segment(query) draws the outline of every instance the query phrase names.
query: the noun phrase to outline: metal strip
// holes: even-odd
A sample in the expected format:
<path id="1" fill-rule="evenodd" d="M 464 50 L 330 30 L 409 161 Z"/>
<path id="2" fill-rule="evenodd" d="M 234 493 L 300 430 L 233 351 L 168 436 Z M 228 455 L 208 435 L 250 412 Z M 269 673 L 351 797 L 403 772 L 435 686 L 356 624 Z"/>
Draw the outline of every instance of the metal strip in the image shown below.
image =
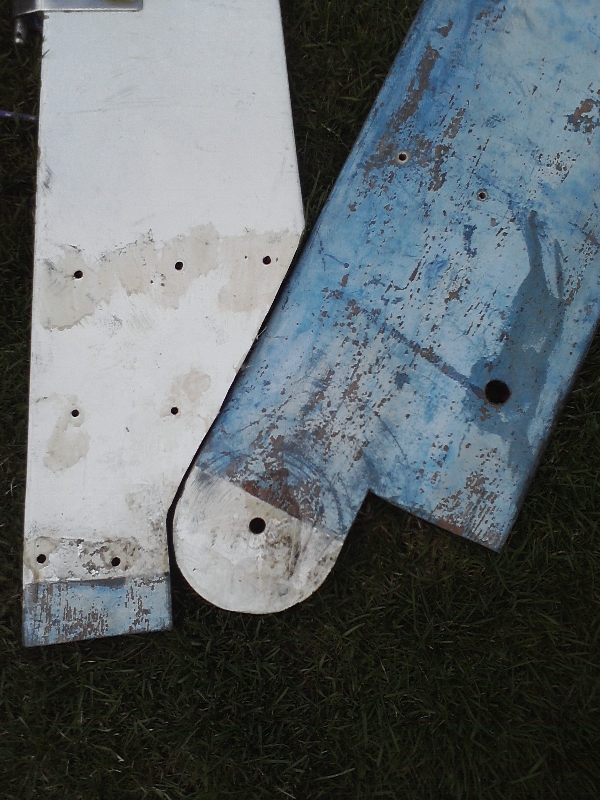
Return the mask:
<path id="1" fill-rule="evenodd" d="M 51 12 L 60 11 L 64 12 L 85 11 L 140 11 L 143 7 L 143 0 L 13 0 L 13 15 L 16 17 L 39 12 Z"/>
<path id="2" fill-rule="evenodd" d="M 600 25 L 597 4 L 588 0 L 428 0 L 384 87 L 292 276 L 221 414 L 202 447 L 176 512 L 174 539 L 177 560 L 189 583 L 207 599 L 226 608 L 260 613 L 280 610 L 298 601 L 302 582 L 305 598 L 330 571 L 335 536 L 345 537 L 368 490 L 427 520 L 497 551 L 504 544 L 559 409 L 588 347 L 600 315 L 600 78 L 597 59 Z"/>

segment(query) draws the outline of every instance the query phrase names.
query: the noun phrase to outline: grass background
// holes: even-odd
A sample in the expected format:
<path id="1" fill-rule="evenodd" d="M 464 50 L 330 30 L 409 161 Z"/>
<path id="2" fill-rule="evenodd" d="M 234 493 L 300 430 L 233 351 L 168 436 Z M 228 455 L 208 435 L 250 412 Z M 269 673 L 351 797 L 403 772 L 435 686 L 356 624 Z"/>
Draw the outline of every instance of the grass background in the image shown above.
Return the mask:
<path id="1" fill-rule="evenodd" d="M 228 613 L 209 606 L 175 576 L 173 593 L 175 625 L 173 632 L 25 650 L 20 643 L 20 577 L 26 431 L 29 303 L 31 280 L 35 131 L 30 123 L 0 120 L 0 503 L 0 797 L 4 800 L 126 798 L 205 799 L 362 798 L 575 800 L 600 797 L 600 510 L 600 339 L 596 339 L 534 481 L 513 534 L 499 556 L 437 530 L 369 496 L 329 580 L 311 600 L 280 615 L 255 618 Z M 415 0 L 282 0 L 299 158 L 309 223 L 314 222 L 420 3 Z M 39 43 L 16 50 L 11 41 L 10 0 L 0 0 L 0 108 L 36 113 Z"/>

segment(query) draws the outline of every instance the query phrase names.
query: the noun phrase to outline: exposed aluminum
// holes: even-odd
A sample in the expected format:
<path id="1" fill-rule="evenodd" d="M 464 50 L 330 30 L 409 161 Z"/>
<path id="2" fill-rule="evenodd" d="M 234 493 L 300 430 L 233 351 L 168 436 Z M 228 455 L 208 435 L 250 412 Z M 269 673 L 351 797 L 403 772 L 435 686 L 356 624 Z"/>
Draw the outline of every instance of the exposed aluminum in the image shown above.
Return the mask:
<path id="1" fill-rule="evenodd" d="M 130 12 L 143 10 L 143 0 L 13 0 L 14 32 L 13 36 L 15 44 L 20 45 L 24 43 L 28 36 L 31 27 L 28 23 L 28 19 L 31 19 L 31 15 L 43 12 L 57 12 L 106 11 Z"/>
<path id="2" fill-rule="evenodd" d="M 13 15 L 17 17 L 38 12 L 69 11 L 140 11 L 143 7 L 143 0 L 13 0 Z"/>

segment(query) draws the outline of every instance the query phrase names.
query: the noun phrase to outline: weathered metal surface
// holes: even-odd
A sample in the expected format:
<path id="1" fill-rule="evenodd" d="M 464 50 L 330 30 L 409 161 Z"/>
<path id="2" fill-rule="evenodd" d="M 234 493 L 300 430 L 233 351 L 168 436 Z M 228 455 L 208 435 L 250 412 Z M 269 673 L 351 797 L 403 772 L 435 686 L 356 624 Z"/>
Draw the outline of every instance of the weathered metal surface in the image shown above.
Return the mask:
<path id="1" fill-rule="evenodd" d="M 181 480 L 256 335 L 297 247 L 303 224 L 279 7 L 276 0 L 148 2 L 141 14 L 53 14 L 45 21 L 40 118 L 24 567 L 24 640 L 30 645 L 164 628 L 170 625 L 166 515 Z"/>
<path id="2" fill-rule="evenodd" d="M 448 530 L 498 551 L 505 541 L 558 411 L 591 339 L 599 316 L 600 10 L 595 0 L 430 0 L 425 3 L 267 327 L 200 452 L 176 512 L 174 538 L 178 564 L 195 590 L 218 605 L 243 611 L 277 611 L 310 594 L 325 577 L 368 490 Z M 294 528 L 298 519 L 321 543 L 310 565 Z M 251 521 L 252 501 L 264 503 Z M 312 580 L 296 577 L 296 563 Z"/>
<path id="3" fill-rule="evenodd" d="M 170 586 L 167 576 L 149 579 L 121 577 L 94 581 L 66 581 L 35 583 L 24 586 L 24 605 L 29 611 L 24 631 L 24 642 L 25 646 L 48 645 L 70 641 L 167 629 L 171 624 L 171 609 Z"/>

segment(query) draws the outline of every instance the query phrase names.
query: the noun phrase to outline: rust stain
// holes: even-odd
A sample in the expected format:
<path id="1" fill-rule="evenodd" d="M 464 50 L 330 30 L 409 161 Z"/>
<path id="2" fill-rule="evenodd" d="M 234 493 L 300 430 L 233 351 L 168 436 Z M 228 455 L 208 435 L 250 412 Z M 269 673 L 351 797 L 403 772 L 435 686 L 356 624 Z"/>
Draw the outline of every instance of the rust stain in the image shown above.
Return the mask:
<path id="1" fill-rule="evenodd" d="M 412 134 L 410 144 L 410 160 L 429 171 L 431 178 L 428 188 L 429 191 L 439 191 L 445 183 L 447 173 L 442 170 L 451 152 L 451 144 L 459 132 L 466 112 L 466 108 L 460 108 L 454 115 L 442 133 L 441 140 L 434 146 L 433 142 L 422 134 Z M 384 165 L 395 164 L 398 151 L 397 132 L 388 130 L 378 144 L 376 152 L 367 163 L 368 169 L 365 174 L 372 169 Z M 400 130 L 400 123 L 395 126 Z"/>
<path id="2" fill-rule="evenodd" d="M 504 14 L 506 10 L 506 6 L 503 6 L 498 12 L 495 16 L 493 16 L 495 9 L 489 8 L 480 12 L 477 16 L 476 20 L 484 20 L 486 27 L 489 27 L 497 22 L 501 19 Z"/>
<path id="3" fill-rule="evenodd" d="M 444 300 L 444 304 L 446 305 L 453 300 L 460 300 L 460 290 L 454 290 L 449 292 L 447 296 Z"/>
<path id="4" fill-rule="evenodd" d="M 439 28 L 438 29 L 438 33 L 445 38 L 446 38 L 453 27 L 454 23 L 450 20 L 446 25 Z"/>
<path id="5" fill-rule="evenodd" d="M 600 242 L 596 236 L 592 231 L 588 231 L 585 235 L 586 244 L 587 243 L 593 246 L 596 250 L 596 251 L 600 250 Z"/>
<path id="6" fill-rule="evenodd" d="M 466 108 L 460 108 L 457 112 L 448 125 L 444 131 L 443 138 L 453 140 L 459 132 L 464 116 L 466 112 Z"/>
<path id="7" fill-rule="evenodd" d="M 478 506 L 483 506 L 487 508 L 487 515 L 491 516 L 490 511 L 498 500 L 498 493 L 487 488 L 487 477 L 477 473 L 473 473 L 467 477 L 464 487 L 446 498 L 437 505 L 433 513 L 437 524 L 455 534 L 462 535 L 472 526 L 473 519 L 476 515 Z"/>
<path id="8" fill-rule="evenodd" d="M 563 129 L 588 134 L 592 133 L 594 129 L 600 125 L 600 101 L 591 98 L 587 98 L 581 102 L 577 109 L 571 114 L 567 116 L 567 123 Z"/>
<path id="9" fill-rule="evenodd" d="M 442 167 L 446 162 L 451 149 L 449 144 L 444 144 L 440 143 L 435 146 L 433 153 L 433 161 L 429 167 L 429 171 L 431 175 L 431 180 L 428 187 L 429 191 L 437 192 L 441 189 L 446 180 L 446 173 L 442 171 Z M 446 127 L 442 135 L 442 142 L 451 141 L 456 138 L 461 126 L 466 112 L 466 108 L 460 108 L 452 118 Z"/>
<path id="10" fill-rule="evenodd" d="M 448 145 L 437 145 L 434 150 L 434 159 L 430 171 L 432 178 L 428 187 L 428 191 L 438 191 L 445 183 L 447 173 L 441 171 L 446 159 L 448 153 L 450 149 Z"/>
<path id="11" fill-rule="evenodd" d="M 320 510 L 321 487 L 318 478 L 312 477 L 312 470 L 298 470 L 298 465 L 294 464 L 296 474 L 292 475 L 287 463 L 294 460 L 283 436 L 268 436 L 261 454 L 264 480 L 248 480 L 238 473 L 235 465 L 231 465 L 227 472 L 228 476 L 247 493 L 270 505 L 274 505 L 297 520 L 315 522 Z M 311 477 L 300 478 L 297 473 L 303 471 Z"/>
<path id="12" fill-rule="evenodd" d="M 425 93 L 430 87 L 430 77 L 436 63 L 440 56 L 440 52 L 428 44 L 426 47 L 416 72 L 416 86 L 414 77 L 411 83 L 408 92 L 407 100 L 399 112 L 400 117 L 405 120 L 416 112 Z"/>
<path id="13" fill-rule="evenodd" d="M 460 524 L 457 524 L 454 520 L 450 519 L 441 518 L 436 520 L 436 524 L 440 527 L 454 534 L 461 536 L 464 534 L 464 525 Z"/>
<path id="14" fill-rule="evenodd" d="M 415 114 L 425 93 L 431 86 L 430 77 L 434 67 L 440 56 L 440 52 L 428 44 L 417 67 L 415 76 L 410 83 L 405 101 L 392 117 L 385 134 L 381 139 L 374 154 L 367 159 L 364 165 L 364 178 L 368 177 L 372 171 L 380 168 L 390 162 L 396 154 L 397 146 L 396 137 L 403 123 Z"/>

